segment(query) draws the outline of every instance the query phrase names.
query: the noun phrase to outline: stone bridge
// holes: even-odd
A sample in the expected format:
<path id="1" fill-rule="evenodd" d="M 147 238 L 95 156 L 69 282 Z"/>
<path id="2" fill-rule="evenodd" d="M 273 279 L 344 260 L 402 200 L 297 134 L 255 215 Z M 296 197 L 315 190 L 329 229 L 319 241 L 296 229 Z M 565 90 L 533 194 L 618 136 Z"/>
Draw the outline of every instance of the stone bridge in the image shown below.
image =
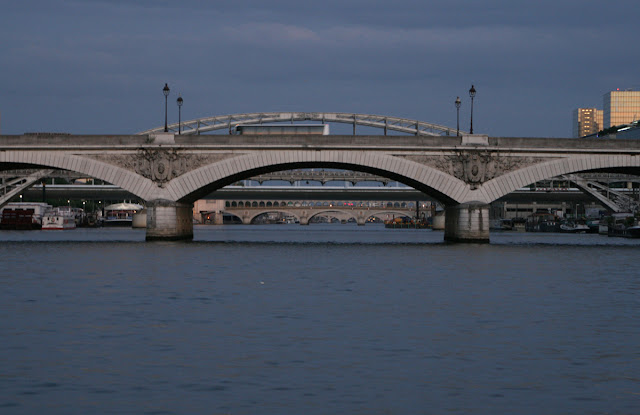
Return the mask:
<path id="1" fill-rule="evenodd" d="M 236 181 L 275 171 L 306 168 L 327 168 L 351 170 L 374 174 L 404 183 L 441 202 L 446 208 L 445 239 L 453 241 L 484 242 L 489 240 L 488 203 L 526 185 L 554 177 L 588 171 L 636 174 L 640 171 L 640 141 L 624 140 L 490 137 L 478 135 L 448 136 L 350 136 L 338 135 L 316 136 L 281 135 L 258 136 L 246 135 L 176 135 L 168 132 L 144 135 L 111 135 L 89 136 L 60 134 L 0 136 L 0 169 L 41 168 L 43 173 L 55 169 L 70 170 L 114 184 L 147 201 L 148 214 L 147 239 L 191 239 L 193 234 L 191 205 L 196 200 Z"/>
<path id="2" fill-rule="evenodd" d="M 226 201 L 223 212 L 236 216 L 245 224 L 251 224 L 258 216 L 268 213 L 282 213 L 296 218 L 301 225 L 307 225 L 314 216 L 331 216 L 340 219 L 354 219 L 358 225 L 364 225 L 369 217 L 376 217 L 383 220 L 406 216 L 413 217 L 416 213 L 416 202 L 410 202 L 338 202 L 316 201 L 291 201 L 287 202 L 269 201 Z M 423 214 L 426 206 L 418 209 Z"/>

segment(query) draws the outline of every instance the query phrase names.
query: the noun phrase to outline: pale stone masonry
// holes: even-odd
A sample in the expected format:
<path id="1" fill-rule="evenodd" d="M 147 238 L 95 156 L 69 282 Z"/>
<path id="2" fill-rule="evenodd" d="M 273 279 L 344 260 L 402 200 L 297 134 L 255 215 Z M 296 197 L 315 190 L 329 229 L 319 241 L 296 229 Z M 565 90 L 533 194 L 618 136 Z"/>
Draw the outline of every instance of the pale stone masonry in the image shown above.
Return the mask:
<path id="1" fill-rule="evenodd" d="M 596 169 L 602 170 L 624 168 L 631 172 L 640 172 L 640 141 L 626 140 L 524 138 L 508 138 L 480 136 L 294 136 L 205 135 L 177 136 L 169 134 L 114 136 L 51 135 L 0 136 L 0 165 L 7 163 L 15 167 L 30 165 L 76 171 L 116 185 L 147 201 L 148 217 L 147 239 L 191 239 L 193 234 L 192 203 L 215 190 L 253 175 L 296 168 L 335 168 L 367 172 L 401 181 L 438 200 L 447 207 L 448 225 L 445 230 L 447 240 L 466 241 L 489 240 L 488 217 L 485 213 L 486 206 L 493 201 L 528 184 L 561 175 Z"/>
<path id="2" fill-rule="evenodd" d="M 185 239 L 189 240 L 193 238 L 193 226 L 192 205 L 164 200 L 153 200 L 147 204 L 147 231 L 146 240 L 180 240 Z"/>

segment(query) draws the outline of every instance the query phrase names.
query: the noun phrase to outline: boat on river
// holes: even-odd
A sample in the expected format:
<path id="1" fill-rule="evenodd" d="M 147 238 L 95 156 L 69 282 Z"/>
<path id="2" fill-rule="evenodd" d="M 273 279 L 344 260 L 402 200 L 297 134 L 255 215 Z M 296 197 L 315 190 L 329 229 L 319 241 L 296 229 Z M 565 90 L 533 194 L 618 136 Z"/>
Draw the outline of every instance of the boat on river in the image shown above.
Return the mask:
<path id="1" fill-rule="evenodd" d="M 636 238 L 640 238 L 640 225 L 636 224 L 631 226 L 625 226 L 622 224 L 615 224 L 609 227 L 608 232 L 608 236 L 617 237 Z"/>
<path id="2" fill-rule="evenodd" d="M 513 220 L 511 219 L 506 219 L 502 218 L 504 219 L 496 219 L 491 221 L 490 224 L 490 230 L 493 231 L 503 231 L 512 230 L 514 226 Z"/>
<path id="3" fill-rule="evenodd" d="M 9 203 L 0 210 L 0 229 L 11 230 L 34 230 L 41 229 L 42 225 L 42 219 L 46 211 L 52 206 L 46 203 L 14 202 L 16 203 Z"/>
<path id="4" fill-rule="evenodd" d="M 398 229 L 426 229 L 430 227 L 430 226 L 427 220 L 419 220 L 404 218 L 395 218 L 392 220 L 388 220 L 384 221 L 385 228 Z"/>
<path id="5" fill-rule="evenodd" d="M 614 237 L 640 238 L 640 225 L 635 217 L 630 213 L 618 213 L 608 217 L 606 221 L 608 225 L 607 230 L 607 235 Z"/>
<path id="6" fill-rule="evenodd" d="M 629 238 L 640 238 L 640 225 L 637 225 L 626 228 L 625 232 L 625 236 Z"/>
<path id="7" fill-rule="evenodd" d="M 527 218 L 526 227 L 526 231 L 531 232 L 560 232 L 560 222 L 559 218 L 555 215 L 550 213 L 536 213 L 531 215 Z"/>
<path id="8" fill-rule="evenodd" d="M 46 212 L 42 219 L 42 230 L 70 230 L 76 228 L 76 217 L 74 213 L 69 209 L 54 208 Z"/>
<path id="9" fill-rule="evenodd" d="M 132 227 L 133 216 L 144 208 L 142 205 L 130 203 L 117 203 L 105 207 L 104 227 Z"/>
<path id="10" fill-rule="evenodd" d="M 585 223 L 576 222 L 572 221 L 565 221 L 560 224 L 559 227 L 560 232 L 567 233 L 591 233 L 591 228 Z"/>

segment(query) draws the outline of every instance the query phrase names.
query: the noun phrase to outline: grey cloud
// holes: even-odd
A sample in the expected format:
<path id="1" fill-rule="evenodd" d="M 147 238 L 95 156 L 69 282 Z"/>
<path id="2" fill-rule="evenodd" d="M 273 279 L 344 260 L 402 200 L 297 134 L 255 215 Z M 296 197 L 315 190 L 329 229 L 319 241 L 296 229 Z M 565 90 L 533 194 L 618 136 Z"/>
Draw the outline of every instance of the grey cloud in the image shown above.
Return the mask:
<path id="1" fill-rule="evenodd" d="M 163 102 L 159 91 L 166 81 L 185 98 L 184 117 L 192 117 L 248 111 L 315 110 L 386 113 L 445 124 L 455 122 L 451 102 L 474 82 L 478 90 L 478 128 L 496 135 L 565 135 L 570 133 L 570 112 L 585 101 L 598 102 L 609 87 L 638 87 L 636 54 L 629 51 L 629 40 L 640 38 L 640 31 L 628 12 L 636 3 L 619 1 L 609 2 L 605 11 L 596 1 L 537 2 L 523 4 L 507 0 L 430 2 L 420 1 L 249 1 L 217 2 L 188 0 L 180 1 L 58 0 L 42 2 L 17 2 L 3 9 L 0 26 L 3 78 L 0 82 L 0 107 L 3 133 L 32 130 L 33 110 L 42 112 L 36 121 L 45 129 L 60 123 L 70 111 L 75 117 L 63 121 L 71 132 L 133 132 L 155 127 Z M 606 30 L 607 19 L 617 18 L 616 30 Z M 544 117 L 544 122 L 528 122 L 531 113 Z"/>

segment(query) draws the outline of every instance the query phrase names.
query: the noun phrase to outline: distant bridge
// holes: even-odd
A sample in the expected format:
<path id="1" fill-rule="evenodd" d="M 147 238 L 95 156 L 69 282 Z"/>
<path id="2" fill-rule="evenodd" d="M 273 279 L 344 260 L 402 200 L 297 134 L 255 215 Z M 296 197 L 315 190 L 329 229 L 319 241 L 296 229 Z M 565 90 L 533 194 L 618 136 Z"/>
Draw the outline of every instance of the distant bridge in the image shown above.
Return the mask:
<path id="1" fill-rule="evenodd" d="M 323 123 L 336 123 L 349 124 L 353 126 L 353 135 L 356 135 L 356 126 L 372 127 L 382 129 L 385 135 L 391 131 L 420 136 L 457 135 L 456 129 L 432 123 L 421 121 L 390 116 L 352 113 L 320 112 L 267 112 L 265 113 L 248 113 L 214 116 L 176 123 L 169 125 L 168 130 L 173 133 L 179 133 L 185 135 L 197 135 L 209 132 L 225 130 L 231 133 L 235 126 L 245 124 L 258 124 L 309 121 L 315 121 Z M 157 127 L 138 133 L 142 135 L 155 134 L 164 132 L 164 127 Z"/>
<path id="2" fill-rule="evenodd" d="M 261 201 L 227 201 L 222 212 L 233 215 L 241 219 L 243 224 L 253 223 L 256 218 L 267 213 L 280 213 L 296 218 L 301 225 L 306 225 L 316 216 L 328 216 L 351 219 L 355 220 L 358 225 L 364 225 L 369 218 L 374 217 L 384 220 L 396 217 L 415 216 L 417 211 L 415 202 L 386 201 L 382 202 L 345 202 L 309 201 L 294 201 L 265 200 Z M 418 211 L 423 213 L 426 206 L 422 206 Z"/>
<path id="3" fill-rule="evenodd" d="M 437 202 L 437 200 L 423 193 L 409 187 L 367 187 L 357 186 L 353 187 L 315 186 L 227 186 L 201 198 L 208 200 L 294 200 L 355 201 L 424 201 Z M 43 194 L 49 199 L 78 199 L 107 201 L 108 200 L 138 200 L 137 196 L 114 185 L 94 185 L 88 184 L 56 185 L 46 185 L 44 190 L 42 184 L 36 184 L 26 189 L 21 190 L 19 194 L 24 195 L 26 200 L 42 200 Z M 539 187 L 518 189 L 497 200 L 498 202 L 519 203 L 557 203 L 561 202 L 574 203 L 585 203 L 596 200 L 590 195 L 573 186 L 562 188 L 551 188 Z M 624 194 L 630 199 L 638 200 L 638 188 L 633 189 L 616 189 L 615 192 Z"/>

